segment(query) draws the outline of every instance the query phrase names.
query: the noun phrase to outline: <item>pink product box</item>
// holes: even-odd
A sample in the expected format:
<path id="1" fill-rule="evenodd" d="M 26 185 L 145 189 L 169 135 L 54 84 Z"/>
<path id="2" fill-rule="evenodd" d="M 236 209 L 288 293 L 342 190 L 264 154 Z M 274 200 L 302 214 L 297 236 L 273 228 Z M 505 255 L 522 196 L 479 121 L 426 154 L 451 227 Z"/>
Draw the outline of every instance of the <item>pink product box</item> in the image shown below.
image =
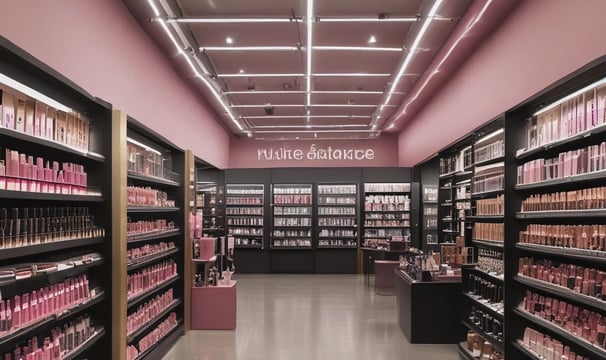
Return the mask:
<path id="1" fill-rule="evenodd" d="M 213 238 L 201 238 L 197 241 L 199 241 L 200 247 L 200 254 L 199 259 L 207 260 L 211 258 L 215 255 L 215 239 Z"/>

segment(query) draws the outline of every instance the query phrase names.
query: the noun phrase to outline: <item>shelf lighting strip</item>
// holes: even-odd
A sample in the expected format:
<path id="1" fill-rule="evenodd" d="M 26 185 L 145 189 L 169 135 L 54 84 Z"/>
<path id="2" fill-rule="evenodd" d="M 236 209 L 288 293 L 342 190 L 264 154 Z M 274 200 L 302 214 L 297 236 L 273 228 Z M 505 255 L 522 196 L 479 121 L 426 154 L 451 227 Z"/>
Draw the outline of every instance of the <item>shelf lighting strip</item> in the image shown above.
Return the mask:
<path id="1" fill-rule="evenodd" d="M 157 22 L 159 23 L 166 34 L 173 44 L 178 54 L 183 56 L 190 67 L 195 76 L 201 80 L 221 105 L 233 123 L 237 126 L 240 131 L 244 131 L 249 137 L 251 133 L 245 130 L 233 114 L 230 108 L 226 104 L 224 100 L 212 84 L 207 77 L 209 73 L 199 61 L 198 64 L 203 70 L 205 74 L 201 74 L 198 69 L 194 64 L 191 58 L 183 49 L 191 47 L 180 45 L 169 28 L 166 20 L 160 18 L 160 12 L 154 0 L 147 0 L 148 3 L 153 12 Z M 171 24 L 174 30 L 179 32 L 182 38 L 184 37 L 178 23 L 174 22 Z"/>
<path id="2" fill-rule="evenodd" d="M 533 116 L 536 116 L 546 112 L 563 103 L 588 91 L 601 85 L 606 84 L 606 78 L 604 78 L 592 84 L 572 93 L 545 107 L 533 114 Z"/>
<path id="3" fill-rule="evenodd" d="M 1 73 L 0 74 L 0 83 L 1 83 L 9 87 L 22 93 L 48 105 L 58 110 L 68 113 L 74 111 L 69 107 L 31 88 L 26 85 L 19 82 Z"/>

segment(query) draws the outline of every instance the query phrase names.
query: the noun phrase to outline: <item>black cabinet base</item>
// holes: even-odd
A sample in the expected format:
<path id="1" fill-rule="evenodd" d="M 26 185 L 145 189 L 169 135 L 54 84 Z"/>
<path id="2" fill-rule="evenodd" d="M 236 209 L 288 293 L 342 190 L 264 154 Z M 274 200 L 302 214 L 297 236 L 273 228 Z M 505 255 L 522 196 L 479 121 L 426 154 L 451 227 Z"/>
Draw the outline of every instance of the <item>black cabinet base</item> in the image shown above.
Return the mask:
<path id="1" fill-rule="evenodd" d="M 315 273 L 320 274 L 353 274 L 357 273 L 357 248 L 349 249 L 338 249 L 315 249 Z"/>
<path id="2" fill-rule="evenodd" d="M 263 250 L 256 248 L 237 248 L 236 246 L 234 253 L 234 262 L 237 272 L 244 274 L 261 274 L 270 273 L 271 270 L 270 265 L 270 252 L 267 250 Z"/>
<path id="3" fill-rule="evenodd" d="M 399 270 L 394 270 L 396 299 L 396 307 L 398 323 L 407 340 L 412 343 L 456 344 L 462 337 L 463 329 L 458 318 L 461 300 L 461 293 L 460 282 L 417 282 Z M 443 299 L 449 299 L 446 303 Z"/>
<path id="4" fill-rule="evenodd" d="M 271 261 L 271 273 L 314 273 L 314 250 L 303 250 L 299 249 L 295 250 L 281 249 L 273 249 L 270 251 Z"/>

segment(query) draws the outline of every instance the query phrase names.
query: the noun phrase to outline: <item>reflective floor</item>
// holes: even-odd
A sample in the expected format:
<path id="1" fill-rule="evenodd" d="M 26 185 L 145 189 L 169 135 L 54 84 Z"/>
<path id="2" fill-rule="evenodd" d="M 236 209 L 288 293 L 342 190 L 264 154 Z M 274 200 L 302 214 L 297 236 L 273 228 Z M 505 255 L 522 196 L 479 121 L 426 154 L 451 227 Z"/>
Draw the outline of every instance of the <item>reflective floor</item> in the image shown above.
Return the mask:
<path id="1" fill-rule="evenodd" d="M 398 326 L 395 313 L 395 296 L 375 296 L 373 289 L 366 286 L 362 275 L 242 275 L 238 276 L 238 300 L 237 331 L 193 331 L 181 338 L 163 359 L 168 360 L 194 359 L 209 360 L 358 360 L 459 360 L 455 345 L 412 345 L 408 343 Z"/>

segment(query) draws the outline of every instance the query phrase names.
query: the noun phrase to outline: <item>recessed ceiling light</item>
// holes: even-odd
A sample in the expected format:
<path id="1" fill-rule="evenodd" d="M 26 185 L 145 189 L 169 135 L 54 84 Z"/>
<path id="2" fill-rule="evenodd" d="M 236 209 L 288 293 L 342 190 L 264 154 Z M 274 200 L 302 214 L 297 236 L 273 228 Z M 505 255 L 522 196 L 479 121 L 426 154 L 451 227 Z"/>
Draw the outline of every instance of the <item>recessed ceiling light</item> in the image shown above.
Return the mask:
<path id="1" fill-rule="evenodd" d="M 226 43 L 229 44 L 233 44 L 233 38 L 229 37 L 226 38 Z"/>
<path id="2" fill-rule="evenodd" d="M 372 34 L 368 41 L 369 44 L 373 44 L 377 42 L 376 37 L 373 35 Z"/>

